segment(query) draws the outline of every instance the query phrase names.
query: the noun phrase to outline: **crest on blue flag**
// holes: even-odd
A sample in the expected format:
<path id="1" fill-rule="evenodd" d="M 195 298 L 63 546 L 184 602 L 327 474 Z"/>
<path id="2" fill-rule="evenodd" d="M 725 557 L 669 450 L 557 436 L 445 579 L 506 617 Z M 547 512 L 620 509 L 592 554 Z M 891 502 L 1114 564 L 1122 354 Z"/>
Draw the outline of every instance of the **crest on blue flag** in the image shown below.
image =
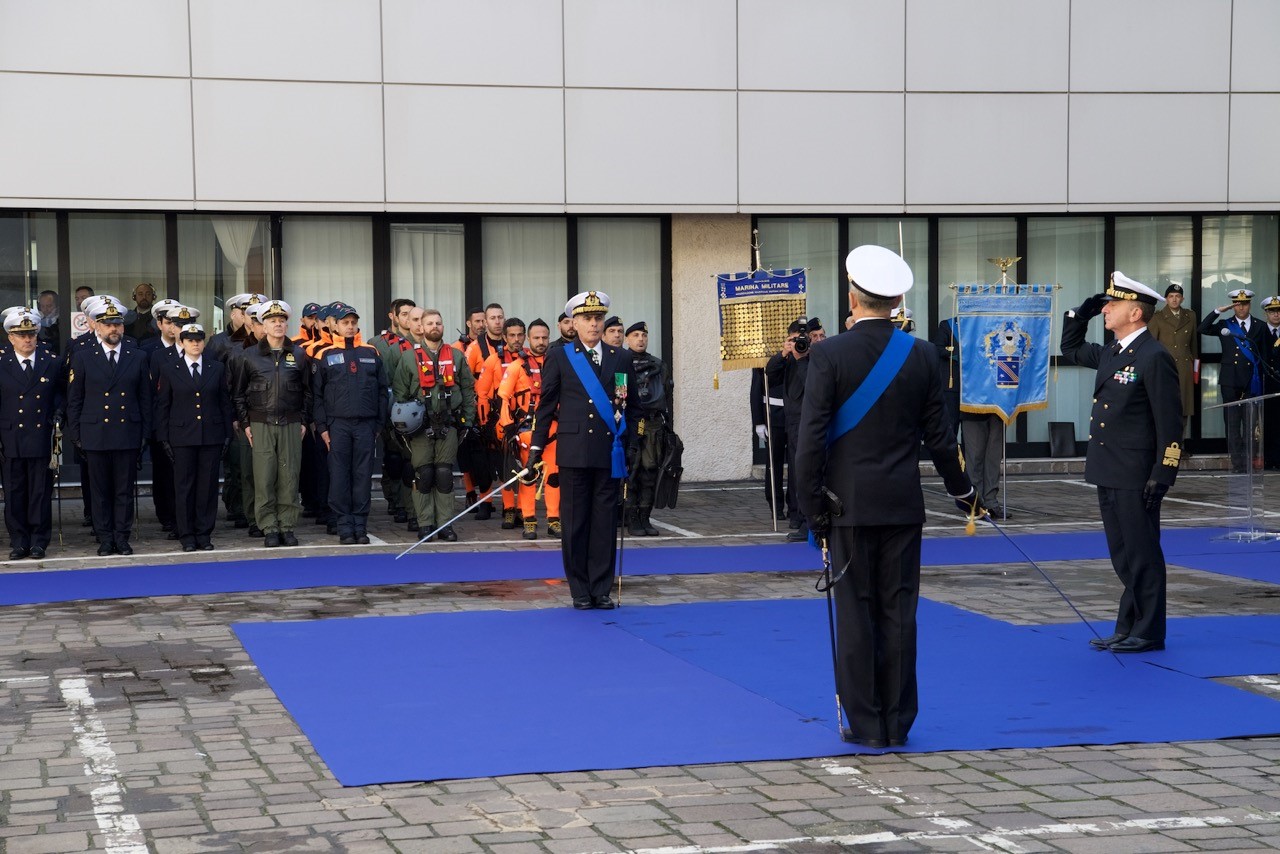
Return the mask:
<path id="1" fill-rule="evenodd" d="M 959 346 L 961 391 L 960 407 L 963 412 L 999 414 L 1007 425 L 1021 412 L 1048 408 L 1048 381 L 1053 309 L 1053 285 L 1017 285 L 1005 283 L 957 285 L 956 339 Z"/>

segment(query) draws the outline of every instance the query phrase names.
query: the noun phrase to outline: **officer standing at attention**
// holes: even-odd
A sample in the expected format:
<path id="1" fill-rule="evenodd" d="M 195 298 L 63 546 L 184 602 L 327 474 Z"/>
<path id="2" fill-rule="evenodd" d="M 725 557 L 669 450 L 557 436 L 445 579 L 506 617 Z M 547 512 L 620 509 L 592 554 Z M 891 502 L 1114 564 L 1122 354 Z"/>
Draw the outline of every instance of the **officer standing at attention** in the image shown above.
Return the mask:
<path id="1" fill-rule="evenodd" d="M 1241 288 L 1229 291 L 1227 295 L 1232 303 L 1214 309 L 1204 318 L 1199 327 L 1200 334 L 1220 339 L 1222 348 L 1219 382 L 1221 401 L 1227 403 L 1263 394 L 1263 348 L 1266 343 L 1265 324 L 1250 314 L 1253 291 Z M 1228 449 L 1233 474 L 1246 471 L 1244 406 L 1232 406 L 1223 408 Z M 1233 312 L 1226 320 L 1220 317 L 1228 311 Z"/>
<path id="2" fill-rule="evenodd" d="M 153 390 L 147 356 L 136 345 L 123 342 L 123 316 L 114 302 L 99 302 L 95 308 L 99 332 L 98 344 L 81 347 L 71 358 L 68 385 L 68 438 L 85 455 L 89 469 L 93 525 L 99 544 L 98 555 L 133 554 L 130 542 L 135 512 L 135 488 L 139 457 L 151 432 Z"/>
<path id="3" fill-rule="evenodd" d="M 554 348 L 562 346 L 577 339 L 577 333 L 574 327 L 572 318 L 563 312 L 558 317 L 557 325 L 558 337 L 550 343 L 549 347 Z"/>
<path id="4" fill-rule="evenodd" d="M 556 426 L 561 489 L 562 557 L 574 609 L 611 609 L 616 606 L 610 595 L 614 579 L 620 479 L 626 477 L 625 448 L 627 427 L 641 416 L 634 399 L 635 377 L 630 352 L 601 342 L 603 321 L 611 302 L 604 292 L 590 291 L 577 294 L 565 305 L 565 313 L 572 318 L 577 339 L 549 350 L 543 370 L 543 392 L 536 413 L 527 466 L 536 471 L 553 422 Z"/>
<path id="5" fill-rule="evenodd" d="M 1166 634 L 1166 565 L 1160 542 L 1160 505 L 1176 478 L 1181 454 L 1181 402 L 1176 364 L 1166 349 L 1146 329 L 1160 297 L 1155 291 L 1115 270 L 1105 293 L 1089 297 L 1079 308 L 1066 313 L 1061 341 L 1064 363 L 1096 369 L 1085 479 L 1097 487 L 1100 510 L 1114 571 L 1124 586 L 1113 636 L 1089 641 L 1094 647 L 1124 654 L 1164 649 Z M 1088 321 L 1100 312 L 1116 341 L 1106 346 L 1086 341 Z"/>
<path id="6" fill-rule="evenodd" d="M 244 351 L 236 368 L 232 396 L 239 423 L 251 448 L 257 527 L 264 532 L 264 547 L 295 546 L 299 543 L 294 532 L 299 517 L 298 488 L 302 436 L 311 417 L 312 401 L 309 364 L 303 350 L 288 338 L 286 329 L 291 308 L 283 300 L 271 300 L 260 305 L 255 313 L 261 323 L 263 335 L 259 341 Z"/>
<path id="7" fill-rule="evenodd" d="M 149 368 L 153 389 L 158 383 L 160 375 L 165 366 L 180 359 L 182 354 L 178 339 L 180 326 L 195 322 L 201 312 L 182 305 L 176 300 L 166 299 L 158 302 L 152 307 L 152 314 L 156 319 L 159 335 L 141 342 L 139 348 L 149 353 Z M 160 437 L 156 434 L 150 441 L 153 504 L 163 531 L 169 532 L 169 539 L 179 539 L 176 527 L 175 476 L 171 459 L 164 451 Z"/>
<path id="8" fill-rule="evenodd" d="M 53 471 L 50 467 L 53 431 L 63 420 L 64 397 L 61 360 L 47 349 L 36 344 L 42 321 L 37 313 L 24 311 L 11 314 L 3 320 L 11 347 L 0 358 L 0 473 L 3 477 L 5 522 L 11 543 L 10 560 L 28 557 L 43 559 L 51 539 L 52 521 Z"/>
<path id="9" fill-rule="evenodd" d="M 431 532 L 454 516 L 453 468 L 456 461 L 460 430 L 468 429 L 474 424 L 476 407 L 473 376 L 462 353 L 444 342 L 443 318 L 438 310 L 427 309 L 413 315 L 422 328 L 422 342 L 400 358 L 392 384 L 394 396 L 398 404 L 418 403 L 419 424 L 405 432 L 410 438 L 411 462 L 415 475 L 414 502 L 417 522 L 421 530 Z M 449 524 L 437 533 L 440 540 L 455 542 L 459 536 Z"/>
<path id="10" fill-rule="evenodd" d="M 1187 438 L 1189 422 L 1194 410 L 1194 360 L 1198 357 L 1197 318 L 1193 312 L 1183 307 L 1184 294 L 1183 287 L 1178 284 L 1170 284 L 1164 292 L 1166 306 L 1155 312 L 1148 328 L 1153 337 L 1163 345 L 1174 359 L 1178 370 L 1183 427 L 1182 438 Z"/>
<path id="11" fill-rule="evenodd" d="M 225 447 L 232 435 L 234 418 L 225 367 L 221 361 L 205 356 L 205 331 L 198 323 L 187 323 L 178 331 L 183 355 L 166 363 L 158 370 L 156 400 L 156 435 L 173 467 L 175 486 L 175 525 L 177 537 L 185 552 L 212 550 L 211 535 L 216 523 L 219 464 Z"/>
<path id="12" fill-rule="evenodd" d="M 1266 318 L 1263 357 L 1265 377 L 1264 394 L 1280 394 L 1280 296 L 1270 296 L 1261 303 Z M 1264 401 L 1264 466 L 1269 470 L 1280 470 L 1280 396 Z"/>
<path id="13" fill-rule="evenodd" d="M 647 323 L 640 321 L 627 328 L 625 338 L 632 357 L 637 383 L 631 393 L 642 415 L 630 431 L 631 447 L 628 464 L 629 478 L 626 525 L 631 536 L 658 536 L 659 532 L 650 521 L 657 481 L 666 451 L 668 433 L 673 426 L 673 384 L 670 371 L 663 361 L 646 351 L 649 341 Z"/>
<path id="14" fill-rule="evenodd" d="M 624 326 L 622 321 L 618 316 L 614 315 L 606 319 L 602 333 L 602 339 L 606 345 L 619 348 L 623 346 L 624 338 Z"/>
<path id="15" fill-rule="evenodd" d="M 877 245 L 856 247 L 846 258 L 850 309 L 856 321 L 851 331 L 812 345 L 796 453 L 797 482 L 806 485 L 797 497 L 814 536 L 828 541 L 832 562 L 838 643 L 836 677 L 838 697 L 849 722 L 840 735 L 844 741 L 875 748 L 903 746 L 918 712 L 916 623 L 922 532 L 925 515 L 918 460 L 922 440 L 951 497 L 972 517 L 985 511 L 964 470 L 954 435 L 944 416 L 936 347 L 898 330 L 889 318 L 913 283 L 911 269 L 897 254 Z"/>
<path id="16" fill-rule="evenodd" d="M 332 345 L 319 353 L 314 364 L 313 409 L 316 430 L 328 453 L 329 481 L 328 504 L 334 516 L 341 545 L 368 544 L 367 523 L 370 508 L 374 449 L 379 430 L 388 420 L 390 406 L 387 394 L 389 384 L 382 360 L 374 346 L 363 343 L 358 326 L 359 316 L 354 308 L 345 304 L 331 312 L 336 333 Z"/>

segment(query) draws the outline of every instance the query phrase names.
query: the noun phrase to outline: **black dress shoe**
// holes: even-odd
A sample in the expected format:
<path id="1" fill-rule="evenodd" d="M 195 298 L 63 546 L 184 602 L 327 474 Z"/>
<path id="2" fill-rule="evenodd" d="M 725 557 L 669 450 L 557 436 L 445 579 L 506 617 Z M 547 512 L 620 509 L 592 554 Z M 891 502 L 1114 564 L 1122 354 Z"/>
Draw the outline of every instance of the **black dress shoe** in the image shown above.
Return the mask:
<path id="1" fill-rule="evenodd" d="M 177 532 L 171 529 L 167 536 L 167 539 L 172 540 L 180 539 Z"/>
<path id="2" fill-rule="evenodd" d="M 420 526 L 416 518 L 411 518 L 407 524 L 407 529 L 409 532 L 416 533 L 420 532 Z"/>
<path id="3" fill-rule="evenodd" d="M 290 547 L 295 547 L 299 545 L 299 543 L 293 531 L 286 531 L 281 534 L 281 542 L 283 546 Z"/>
<path id="4" fill-rule="evenodd" d="M 442 541 L 451 542 L 456 542 L 458 539 L 458 535 L 451 525 L 443 528 L 438 534 L 438 539 Z"/>
<path id="5" fill-rule="evenodd" d="M 133 551 L 129 543 L 125 542 L 125 543 L 117 545 L 115 549 L 116 553 L 120 555 L 132 555 Z"/>
<path id="6" fill-rule="evenodd" d="M 594 608 L 604 610 L 612 610 L 617 606 L 608 594 L 593 600 L 593 604 Z"/>
<path id="7" fill-rule="evenodd" d="M 276 532 L 265 534 L 263 546 L 267 548 L 281 547 L 281 538 L 280 534 Z"/>
<path id="8" fill-rule="evenodd" d="M 187 544 L 183 545 L 183 552 L 193 552 L 197 550 L 197 547 L 193 544 Z"/>
<path id="9" fill-rule="evenodd" d="M 890 738 L 887 743 L 889 747 L 902 747 L 906 745 L 908 739 L 905 737 L 900 738 Z"/>
<path id="10" fill-rule="evenodd" d="M 873 749 L 882 749 L 888 746 L 888 742 L 882 739 L 876 738 L 866 738 L 855 735 L 852 730 L 846 727 L 842 727 L 840 734 L 841 740 L 846 743 L 850 743 Z"/>
<path id="11" fill-rule="evenodd" d="M 370 540 L 367 533 L 361 532 L 356 533 L 356 542 L 362 545 L 366 545 L 370 544 Z"/>
<path id="12" fill-rule="evenodd" d="M 1109 645 L 1108 649 L 1113 652 L 1120 653 L 1140 653 L 1150 651 L 1165 650 L 1165 644 L 1163 640 L 1147 640 L 1133 635 Z"/>
<path id="13" fill-rule="evenodd" d="M 478 521 L 482 521 L 490 519 L 493 514 L 493 508 L 491 503 L 486 502 L 479 505 L 476 517 Z"/>
<path id="14" fill-rule="evenodd" d="M 16 560 L 24 558 L 30 554 L 30 549 L 16 547 L 10 550 L 9 557 L 10 560 Z"/>
<path id="15" fill-rule="evenodd" d="M 100 556 L 109 556 L 115 552 L 114 545 L 109 543 L 104 543 L 99 545 L 96 553 Z"/>
<path id="16" fill-rule="evenodd" d="M 242 517 L 236 517 L 232 520 L 233 524 L 233 527 L 239 529 L 250 527 L 250 524 L 246 518 Z"/>
<path id="17" fill-rule="evenodd" d="M 214 546 L 211 542 L 207 542 L 200 545 L 199 548 L 200 550 L 209 551 L 214 550 Z"/>
<path id="18" fill-rule="evenodd" d="M 43 559 L 46 555 L 46 548 L 39 546 L 31 547 L 30 556 L 33 559 Z"/>
<path id="19" fill-rule="evenodd" d="M 353 545 L 357 543 L 357 538 L 353 535 L 342 535 L 339 541 L 341 545 Z"/>
<path id="20" fill-rule="evenodd" d="M 800 528 L 801 524 L 802 524 L 800 520 L 791 520 L 789 523 L 789 528 L 793 530 Z"/>
<path id="21" fill-rule="evenodd" d="M 807 526 L 803 526 L 798 529 L 791 531 L 786 535 L 786 540 L 789 542 L 805 542 L 808 540 L 809 532 Z"/>
<path id="22" fill-rule="evenodd" d="M 578 610 L 588 610 L 593 608 L 592 600 L 588 597 L 575 597 L 572 603 L 574 608 Z"/>
<path id="23" fill-rule="evenodd" d="M 393 521 L 400 523 L 406 523 L 408 520 L 408 514 L 404 511 L 397 511 L 393 517 Z"/>
<path id="24" fill-rule="evenodd" d="M 264 537 L 264 532 L 259 528 L 255 525 L 250 525 L 248 532 L 248 536 L 253 537 Z"/>
<path id="25" fill-rule="evenodd" d="M 1096 649 L 1105 649 L 1111 645 L 1128 637 L 1128 636 L 1117 633 L 1105 638 L 1093 638 L 1089 640 L 1089 644 Z"/>

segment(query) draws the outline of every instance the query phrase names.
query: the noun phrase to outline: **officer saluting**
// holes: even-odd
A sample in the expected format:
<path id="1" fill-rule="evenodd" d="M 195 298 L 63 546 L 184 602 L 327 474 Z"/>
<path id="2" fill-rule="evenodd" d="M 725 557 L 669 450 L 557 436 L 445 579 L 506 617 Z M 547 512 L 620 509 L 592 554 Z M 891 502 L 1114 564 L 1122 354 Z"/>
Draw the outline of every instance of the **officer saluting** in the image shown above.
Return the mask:
<path id="1" fill-rule="evenodd" d="M 530 470 L 538 466 L 553 420 L 557 426 L 563 532 L 562 558 L 575 609 L 611 609 L 616 606 L 610 595 L 615 573 L 616 532 L 620 478 L 626 477 L 625 438 L 627 427 L 641 416 L 629 391 L 637 385 L 630 352 L 601 342 L 603 320 L 610 304 L 609 296 L 599 291 L 578 293 L 566 303 L 565 313 L 572 318 L 577 338 L 548 351 L 543 371 L 543 392 L 536 413 L 528 463 Z"/>
<path id="2" fill-rule="evenodd" d="M 26 310 L 9 314 L 3 322 L 11 346 L 0 358 L 0 472 L 3 476 L 5 520 L 11 543 L 10 559 L 44 558 L 51 536 L 53 471 L 50 467 L 53 429 L 62 422 L 64 398 L 61 381 L 62 361 L 37 343 L 40 322 L 39 315 Z"/>
<path id="3" fill-rule="evenodd" d="M 1166 624 L 1166 566 L 1160 543 L 1160 506 L 1164 495 L 1175 480 L 1181 455 L 1182 408 L 1177 367 L 1170 353 L 1146 330 L 1160 296 L 1154 290 L 1116 270 L 1104 294 L 1092 296 L 1065 317 L 1060 349 L 1066 363 L 1097 369 L 1084 479 L 1098 487 L 1099 506 L 1114 570 L 1124 586 L 1113 636 L 1089 641 L 1092 646 L 1127 653 L 1164 649 Z M 1086 342 L 1088 320 L 1100 312 L 1117 341 L 1107 346 Z"/>

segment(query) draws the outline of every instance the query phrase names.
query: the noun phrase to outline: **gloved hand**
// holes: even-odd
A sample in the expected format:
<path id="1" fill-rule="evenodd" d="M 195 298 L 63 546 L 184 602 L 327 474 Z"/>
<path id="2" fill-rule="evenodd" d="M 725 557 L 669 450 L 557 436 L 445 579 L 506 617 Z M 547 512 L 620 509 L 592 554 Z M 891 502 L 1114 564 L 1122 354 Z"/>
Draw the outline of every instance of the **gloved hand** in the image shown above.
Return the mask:
<path id="1" fill-rule="evenodd" d="M 1152 480 L 1148 480 L 1143 490 L 1143 498 L 1145 506 L 1147 510 L 1153 510 L 1158 509 L 1168 489 L 1168 485 Z"/>
<path id="2" fill-rule="evenodd" d="M 962 497 L 954 499 L 955 503 L 959 510 L 967 516 L 972 515 L 973 518 L 980 518 L 987 515 L 988 511 L 976 492 L 976 489 L 971 489 L 970 493 Z"/>
<path id="3" fill-rule="evenodd" d="M 539 467 L 542 461 L 542 451 L 538 447 L 530 450 L 526 467 L 528 470 L 528 474 L 521 478 L 521 482 L 530 485 L 536 482 L 540 474 Z"/>
<path id="4" fill-rule="evenodd" d="M 761 443 L 765 443 L 767 434 L 766 425 L 760 424 L 755 426 L 755 433 L 758 439 Z"/>
<path id="5" fill-rule="evenodd" d="M 165 454 L 171 463 L 175 462 L 175 455 L 172 446 L 170 442 L 165 441 L 161 443 Z"/>
<path id="6" fill-rule="evenodd" d="M 831 530 L 832 520 L 830 512 L 823 510 L 807 518 L 808 526 L 815 540 L 825 540 L 829 535 Z"/>
<path id="7" fill-rule="evenodd" d="M 1075 311 L 1077 318 L 1086 321 L 1100 314 L 1107 300 L 1104 294 L 1095 294 L 1085 299 L 1083 303 Z"/>

